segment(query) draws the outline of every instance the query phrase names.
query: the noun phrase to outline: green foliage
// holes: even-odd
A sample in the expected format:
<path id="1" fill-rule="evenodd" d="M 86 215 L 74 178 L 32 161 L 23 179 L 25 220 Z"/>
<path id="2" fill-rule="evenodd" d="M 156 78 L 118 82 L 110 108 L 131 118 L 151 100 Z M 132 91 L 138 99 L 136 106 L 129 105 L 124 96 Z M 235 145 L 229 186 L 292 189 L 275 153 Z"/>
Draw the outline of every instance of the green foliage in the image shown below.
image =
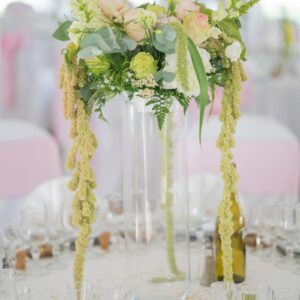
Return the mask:
<path id="1" fill-rule="evenodd" d="M 241 16 L 247 13 L 249 10 L 251 8 L 259 2 L 261 0 L 249 0 L 248 2 L 242 5 L 239 9 L 240 16 Z"/>
<path id="2" fill-rule="evenodd" d="M 155 48 L 159 51 L 168 54 L 174 53 L 176 49 L 176 31 L 170 25 L 166 25 L 159 29 L 155 32 L 153 43 Z"/>
<path id="3" fill-rule="evenodd" d="M 159 83 L 163 81 L 168 82 L 172 82 L 175 78 L 175 74 L 170 72 L 163 71 L 163 69 L 162 69 L 156 73 L 155 78 L 156 82 L 158 82 Z"/>
<path id="4" fill-rule="evenodd" d="M 97 31 L 86 35 L 80 42 L 80 47 L 81 51 L 85 51 L 89 54 L 96 51 L 96 49 L 105 53 L 124 53 L 127 51 L 132 51 L 137 47 L 137 43 L 128 37 L 124 35 L 117 34 L 117 36 L 111 28 L 102 28 Z M 86 48 L 91 50 L 85 50 Z"/>
<path id="5" fill-rule="evenodd" d="M 60 41 L 66 41 L 70 40 L 68 31 L 73 22 L 70 21 L 66 21 L 62 23 L 61 23 L 57 29 L 55 31 L 52 36 L 56 39 Z"/>
<path id="6" fill-rule="evenodd" d="M 239 29 L 239 28 L 236 23 L 236 19 L 225 19 L 223 20 L 217 24 L 217 25 L 221 31 L 222 31 L 229 37 L 239 41 L 242 45 L 244 45 Z"/>
<path id="7" fill-rule="evenodd" d="M 148 106 L 152 105 L 152 109 L 157 119 L 159 129 L 162 129 L 166 116 L 169 112 L 170 107 L 172 103 L 172 99 L 171 99 L 167 97 L 162 97 L 158 95 L 154 95 L 151 100 L 150 100 L 145 104 Z"/>
<path id="8" fill-rule="evenodd" d="M 196 46 L 193 41 L 190 38 L 188 39 L 189 43 L 189 50 L 194 68 L 196 73 L 200 88 L 200 94 L 196 99 L 198 102 L 200 107 L 199 126 L 199 139 L 201 143 L 202 131 L 203 123 L 204 119 L 204 115 L 206 107 L 209 101 L 208 92 L 208 84 L 204 66 L 200 55 Z"/>
<path id="9" fill-rule="evenodd" d="M 104 52 L 98 48 L 94 46 L 89 46 L 83 49 L 78 52 L 78 58 L 85 59 L 90 59 L 102 54 Z"/>

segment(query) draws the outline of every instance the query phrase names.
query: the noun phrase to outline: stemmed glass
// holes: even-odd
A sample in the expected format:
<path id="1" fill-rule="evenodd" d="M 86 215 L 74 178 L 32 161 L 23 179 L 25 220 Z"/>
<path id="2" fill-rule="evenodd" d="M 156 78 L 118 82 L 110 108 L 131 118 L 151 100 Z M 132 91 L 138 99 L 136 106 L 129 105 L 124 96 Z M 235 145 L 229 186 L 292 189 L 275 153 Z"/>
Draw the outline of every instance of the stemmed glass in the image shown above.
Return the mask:
<path id="1" fill-rule="evenodd" d="M 285 246 L 286 256 L 282 258 L 282 259 L 278 264 L 278 266 L 287 269 L 291 269 L 295 267 L 294 252 L 294 247 L 296 234 L 295 219 L 295 210 L 293 206 L 289 205 L 282 205 L 280 208 L 279 216 L 280 220 L 280 235 L 285 241 Z"/>
<path id="2" fill-rule="evenodd" d="M 51 201 L 47 206 L 46 212 L 47 218 L 46 217 L 47 225 L 47 229 L 48 237 L 49 241 L 52 246 L 52 250 L 54 259 L 47 267 L 51 270 L 58 270 L 63 268 L 67 265 L 59 259 L 60 250 L 61 246 L 64 242 L 65 237 L 64 237 L 63 214 L 63 205 L 62 201 Z"/>
<path id="3" fill-rule="evenodd" d="M 78 289 L 71 285 L 72 286 L 68 286 L 67 291 L 67 300 L 76 300 L 74 299 L 83 300 L 92 300 L 96 299 L 94 295 L 94 289 L 93 285 L 85 283 L 84 283 L 81 288 Z"/>
<path id="4" fill-rule="evenodd" d="M 215 300 L 236 300 L 237 298 L 237 287 L 235 284 L 227 282 L 216 282 L 211 285 L 211 289 L 212 299 Z"/>
<path id="5" fill-rule="evenodd" d="M 272 293 L 273 298 L 271 299 L 276 300 L 299 300 L 300 296 L 300 291 L 296 289 L 289 289 L 285 288 L 287 289 L 274 289 Z"/>
<path id="6" fill-rule="evenodd" d="M 17 252 L 19 251 L 26 250 L 26 246 L 23 245 L 19 230 L 19 223 L 11 223 L 4 227 L 3 232 L 3 237 L 2 235 L 4 245 L 5 253 L 5 255 L 9 268 L 14 269 L 16 274 L 16 280 L 18 281 L 23 279 L 25 274 L 24 271 L 16 270 L 16 260 Z"/>
<path id="7" fill-rule="evenodd" d="M 268 287 L 263 286 L 259 284 L 251 283 L 252 284 L 247 283 L 243 283 L 243 284 L 238 285 L 238 300 L 249 300 L 253 299 L 258 300 L 271 300 L 271 289 Z"/>
<path id="8" fill-rule="evenodd" d="M 40 276 L 45 275 L 50 272 L 41 266 L 41 263 L 39 262 L 40 256 L 40 251 L 39 247 L 47 242 L 47 238 L 46 215 L 46 209 L 44 203 L 40 202 L 41 203 L 35 203 L 26 206 L 26 208 L 22 210 L 21 215 L 20 233 L 24 241 L 29 245 L 31 249 L 32 261 L 31 265 L 27 271 L 28 275 L 35 276 Z"/>
<path id="9" fill-rule="evenodd" d="M 275 204 L 277 205 L 269 205 L 265 207 L 264 212 L 264 224 L 265 222 L 264 230 L 266 238 L 270 241 L 271 246 L 271 250 L 264 256 L 264 260 L 269 261 L 276 261 L 280 258 L 279 257 L 277 250 L 277 238 L 280 233 L 280 204 Z"/>
<path id="10" fill-rule="evenodd" d="M 0 300 L 16 300 L 18 299 L 15 281 L 15 273 L 13 270 L 7 269 L 3 269 L 1 270 L 0 271 Z"/>

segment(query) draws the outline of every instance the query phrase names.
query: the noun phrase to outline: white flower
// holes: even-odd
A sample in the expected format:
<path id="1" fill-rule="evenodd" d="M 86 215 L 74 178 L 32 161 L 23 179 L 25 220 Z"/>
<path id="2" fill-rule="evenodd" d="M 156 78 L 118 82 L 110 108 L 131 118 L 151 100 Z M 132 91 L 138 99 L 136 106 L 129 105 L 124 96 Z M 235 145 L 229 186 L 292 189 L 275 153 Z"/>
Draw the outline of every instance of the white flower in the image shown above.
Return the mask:
<path id="1" fill-rule="evenodd" d="M 235 41 L 230 45 L 226 47 L 225 53 L 226 57 L 227 57 L 233 62 L 237 62 L 240 57 L 243 50 L 241 43 L 237 41 Z"/>
<path id="2" fill-rule="evenodd" d="M 188 56 L 188 74 L 189 90 L 186 92 L 179 83 L 176 78 L 170 82 L 163 81 L 163 87 L 166 89 L 177 89 L 181 92 L 185 94 L 186 96 L 195 97 L 199 96 L 200 90 L 199 83 L 190 56 Z M 172 54 L 166 55 L 166 65 L 163 71 L 176 74 L 177 64 L 177 57 L 176 53 Z M 206 73 L 210 73 L 212 70 L 212 66 L 210 62 L 210 54 L 204 49 L 198 48 L 199 53 L 202 59 Z"/>
<path id="3" fill-rule="evenodd" d="M 205 49 L 201 48 L 198 48 L 198 51 L 202 59 L 206 74 L 207 73 L 211 73 L 211 72 L 213 68 L 210 62 L 211 57 L 209 51 L 208 53 Z"/>
<path id="4" fill-rule="evenodd" d="M 188 55 L 188 72 L 189 76 L 188 80 L 189 84 L 189 91 L 185 92 L 181 85 L 178 82 L 176 78 L 173 81 L 169 82 L 163 81 L 163 85 L 165 89 L 177 89 L 181 92 L 188 96 L 192 97 L 193 96 L 197 96 L 200 94 L 200 90 L 195 71 L 194 70 L 190 57 Z M 177 57 L 176 53 L 174 54 L 170 54 L 166 56 L 166 65 L 164 69 L 165 72 L 168 72 L 176 74 Z"/>
<path id="5" fill-rule="evenodd" d="M 210 30 L 210 36 L 215 39 L 218 39 L 219 35 L 223 32 L 218 28 L 216 27 L 212 27 Z"/>
<path id="6" fill-rule="evenodd" d="M 152 28 L 156 25 L 157 21 L 157 17 L 155 13 L 151 12 L 152 11 L 142 10 L 137 19 L 137 23 L 142 26 L 148 28 Z"/>
<path id="7" fill-rule="evenodd" d="M 214 11 L 212 15 L 213 22 L 214 21 L 221 21 L 226 18 L 228 14 L 225 9 L 221 0 L 219 0 L 218 3 L 218 10 Z"/>
<path id="8" fill-rule="evenodd" d="M 79 21 L 74 21 L 70 27 L 68 31 L 69 31 L 69 36 L 71 40 L 74 44 L 78 45 L 81 38 L 83 34 L 83 32 L 86 28 L 87 24 L 83 22 Z"/>

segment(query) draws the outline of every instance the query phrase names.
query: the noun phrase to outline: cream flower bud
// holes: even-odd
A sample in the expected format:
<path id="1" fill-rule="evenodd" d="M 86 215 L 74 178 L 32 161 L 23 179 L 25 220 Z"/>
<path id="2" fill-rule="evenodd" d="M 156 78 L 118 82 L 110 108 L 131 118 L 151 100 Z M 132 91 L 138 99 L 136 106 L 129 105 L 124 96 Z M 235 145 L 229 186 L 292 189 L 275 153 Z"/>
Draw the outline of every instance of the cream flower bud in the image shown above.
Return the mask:
<path id="1" fill-rule="evenodd" d="M 237 62 L 239 59 L 241 55 L 243 49 L 241 43 L 237 41 L 235 41 L 230 45 L 226 47 L 225 53 L 226 57 L 230 59 L 233 62 Z"/>

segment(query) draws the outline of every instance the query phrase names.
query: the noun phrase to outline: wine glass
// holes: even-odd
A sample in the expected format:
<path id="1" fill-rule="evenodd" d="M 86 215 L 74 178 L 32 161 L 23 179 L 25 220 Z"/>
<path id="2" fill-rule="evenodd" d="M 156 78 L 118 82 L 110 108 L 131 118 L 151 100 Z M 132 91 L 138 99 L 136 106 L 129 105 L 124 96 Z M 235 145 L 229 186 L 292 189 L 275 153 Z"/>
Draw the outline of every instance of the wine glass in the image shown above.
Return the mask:
<path id="1" fill-rule="evenodd" d="M 262 300 L 271 300 L 271 289 L 268 287 L 262 286 L 261 284 L 251 283 L 245 283 L 238 285 L 238 300 L 245 300 L 249 299 Z"/>
<path id="2" fill-rule="evenodd" d="M 67 300 L 72 300 L 76 299 L 81 300 L 93 300 L 95 299 L 94 294 L 94 286 L 91 284 L 83 283 L 81 288 L 77 288 L 72 285 L 69 285 L 67 289 Z"/>
<path id="3" fill-rule="evenodd" d="M 276 288 L 278 289 L 274 289 L 272 293 L 273 299 L 274 300 L 299 300 L 300 296 L 300 292 L 298 289 L 284 288 Z"/>
<path id="4" fill-rule="evenodd" d="M 211 285 L 211 289 L 212 297 L 213 300 L 236 300 L 237 298 L 237 287 L 235 284 L 228 282 L 216 282 Z"/>
<path id="5" fill-rule="evenodd" d="M 280 233 L 280 204 L 277 204 L 273 205 L 267 205 L 265 208 L 264 212 L 265 226 L 264 225 L 265 236 L 271 245 L 271 249 L 265 254 L 264 259 L 264 260 L 269 261 L 276 261 L 280 258 L 279 257 L 277 249 L 277 238 Z"/>
<path id="6" fill-rule="evenodd" d="M 21 217 L 20 232 L 23 239 L 31 248 L 32 262 L 26 273 L 32 276 L 40 276 L 45 275 L 50 272 L 41 266 L 40 260 L 40 246 L 46 243 L 47 239 L 46 214 L 45 206 L 43 202 L 37 203 L 25 206 L 27 207 L 21 211 Z"/>
<path id="7" fill-rule="evenodd" d="M 285 246 L 286 256 L 285 256 L 279 261 L 278 266 L 285 269 L 290 269 L 295 267 L 294 253 L 294 249 L 296 233 L 295 212 L 295 208 L 290 205 L 281 205 L 280 208 L 279 216 L 280 220 L 280 234 L 281 238 L 284 238 L 285 242 Z"/>
<path id="8" fill-rule="evenodd" d="M 29 287 L 27 286 L 23 287 L 17 287 L 17 290 L 18 300 L 30 300 L 31 298 L 31 291 Z"/>
<path id="9" fill-rule="evenodd" d="M 1 269 L 0 272 L 0 300 L 16 300 L 18 299 L 15 281 L 15 273 L 13 270 L 9 269 Z"/>
<path id="10" fill-rule="evenodd" d="M 24 271 L 18 270 L 16 270 L 16 263 L 17 255 L 18 251 L 26 250 L 26 246 L 23 245 L 19 230 L 19 223 L 15 222 L 9 224 L 3 228 L 3 233 L 2 237 L 4 245 L 6 261 L 7 261 L 9 268 L 14 269 L 16 274 L 16 277 L 15 277 L 17 281 L 24 279 Z"/>
<path id="11" fill-rule="evenodd" d="M 61 245 L 63 244 L 65 239 L 64 235 L 63 216 L 63 201 L 51 201 L 47 206 L 46 212 L 47 218 L 46 218 L 48 237 L 49 241 L 52 246 L 53 260 L 47 267 L 51 270 L 56 270 L 63 269 L 66 265 L 59 257 Z"/>

